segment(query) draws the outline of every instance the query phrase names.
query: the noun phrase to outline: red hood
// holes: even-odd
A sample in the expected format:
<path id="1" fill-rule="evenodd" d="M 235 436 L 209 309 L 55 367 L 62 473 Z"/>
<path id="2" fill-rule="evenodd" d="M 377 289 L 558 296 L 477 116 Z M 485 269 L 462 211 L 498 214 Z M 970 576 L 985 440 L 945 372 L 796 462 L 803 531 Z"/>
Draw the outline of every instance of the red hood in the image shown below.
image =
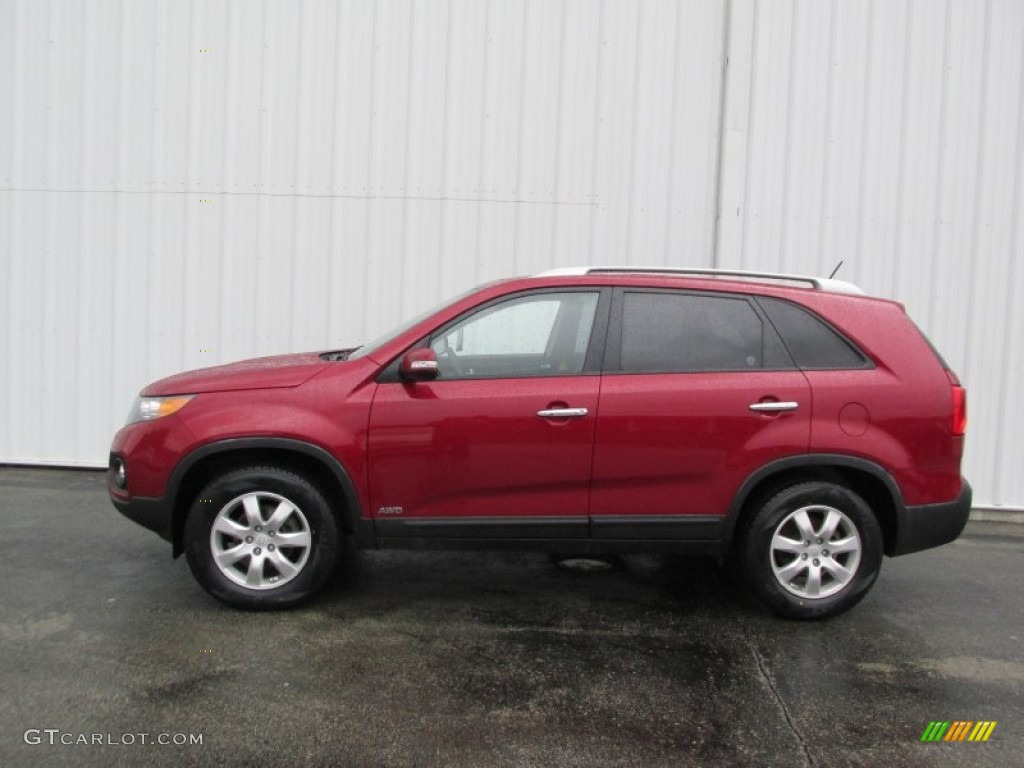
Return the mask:
<path id="1" fill-rule="evenodd" d="M 142 392 L 142 396 L 157 396 L 238 390 L 292 387 L 300 385 L 328 365 L 315 353 L 301 353 L 250 359 L 224 365 L 179 373 L 150 384 Z"/>

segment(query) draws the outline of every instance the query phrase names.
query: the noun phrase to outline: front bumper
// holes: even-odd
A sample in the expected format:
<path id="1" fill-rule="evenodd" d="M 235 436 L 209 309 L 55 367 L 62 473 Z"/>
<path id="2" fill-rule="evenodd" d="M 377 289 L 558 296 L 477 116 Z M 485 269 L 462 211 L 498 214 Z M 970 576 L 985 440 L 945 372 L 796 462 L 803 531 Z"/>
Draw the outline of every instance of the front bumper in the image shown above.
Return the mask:
<path id="1" fill-rule="evenodd" d="M 122 498 L 111 492 L 110 497 L 114 507 L 126 517 L 136 523 L 150 530 L 155 532 L 167 541 L 172 541 L 171 512 L 163 498 L 136 497 L 128 498 Z"/>
<path id="2" fill-rule="evenodd" d="M 945 503 L 906 507 L 899 516 L 896 543 L 889 555 L 893 556 L 907 554 L 939 546 L 950 542 L 959 537 L 969 518 L 972 500 L 972 489 L 968 482 L 964 479 L 961 491 L 956 500 Z"/>

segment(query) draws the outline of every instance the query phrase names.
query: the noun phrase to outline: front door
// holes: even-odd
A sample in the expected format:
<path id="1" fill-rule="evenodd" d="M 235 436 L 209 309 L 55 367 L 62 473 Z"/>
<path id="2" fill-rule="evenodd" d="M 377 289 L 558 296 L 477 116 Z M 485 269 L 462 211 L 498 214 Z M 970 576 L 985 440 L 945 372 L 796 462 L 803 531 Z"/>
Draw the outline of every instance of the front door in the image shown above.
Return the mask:
<path id="1" fill-rule="evenodd" d="M 420 537 L 449 538 L 585 538 L 588 533 L 588 504 L 594 434 L 600 382 L 600 344 L 592 337 L 602 292 L 593 290 L 539 291 L 507 297 L 471 311 L 423 341 L 436 351 L 441 375 L 436 381 L 412 383 L 382 379 L 372 403 L 369 430 L 369 488 L 378 536 L 383 538 Z"/>

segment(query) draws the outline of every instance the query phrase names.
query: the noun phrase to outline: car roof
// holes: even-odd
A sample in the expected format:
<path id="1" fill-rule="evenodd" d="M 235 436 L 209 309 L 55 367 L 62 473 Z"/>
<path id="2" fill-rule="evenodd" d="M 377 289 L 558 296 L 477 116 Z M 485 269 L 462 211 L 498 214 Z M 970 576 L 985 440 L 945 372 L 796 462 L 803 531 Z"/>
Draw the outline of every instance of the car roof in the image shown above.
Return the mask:
<path id="1" fill-rule="evenodd" d="M 777 282 L 792 286 L 809 288 L 824 292 L 860 296 L 866 295 L 864 291 L 853 283 L 827 278 L 780 273 L 740 270 L 730 270 L 703 268 L 675 268 L 656 266 L 581 266 L 553 269 L 538 273 L 533 277 L 571 277 L 613 275 L 621 275 L 710 278 L 770 283 Z"/>

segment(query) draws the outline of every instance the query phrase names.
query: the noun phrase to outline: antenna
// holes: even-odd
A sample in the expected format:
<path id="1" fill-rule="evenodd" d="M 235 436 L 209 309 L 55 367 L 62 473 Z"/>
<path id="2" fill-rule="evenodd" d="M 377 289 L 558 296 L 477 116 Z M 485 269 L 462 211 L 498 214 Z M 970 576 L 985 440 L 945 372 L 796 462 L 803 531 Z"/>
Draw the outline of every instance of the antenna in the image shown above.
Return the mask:
<path id="1" fill-rule="evenodd" d="M 832 272 L 829 276 L 829 280 L 830 279 L 834 278 L 844 263 L 841 259 Z"/>

